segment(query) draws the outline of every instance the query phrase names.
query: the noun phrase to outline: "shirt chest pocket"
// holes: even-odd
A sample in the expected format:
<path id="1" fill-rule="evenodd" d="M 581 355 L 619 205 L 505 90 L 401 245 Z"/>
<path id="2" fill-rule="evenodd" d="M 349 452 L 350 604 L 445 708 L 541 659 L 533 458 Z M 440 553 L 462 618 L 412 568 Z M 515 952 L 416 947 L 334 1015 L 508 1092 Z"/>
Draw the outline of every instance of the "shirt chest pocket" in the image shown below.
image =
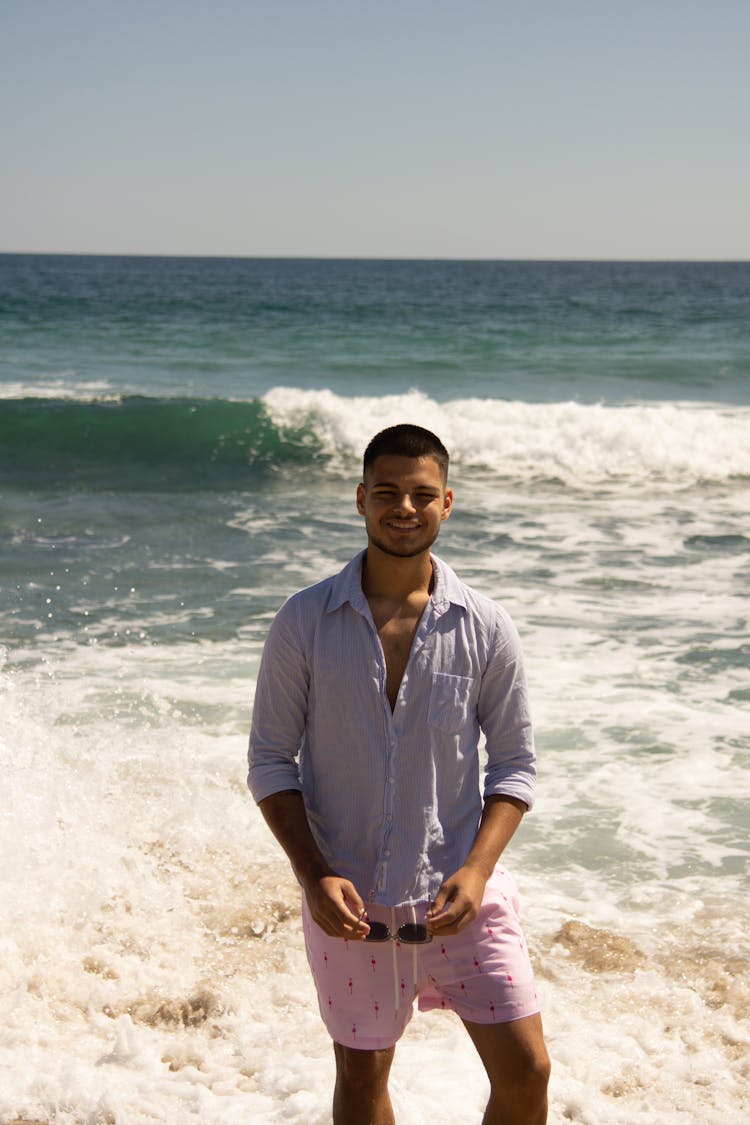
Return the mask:
<path id="1" fill-rule="evenodd" d="M 449 733 L 457 733 L 469 720 L 474 679 L 470 677 L 439 673 L 433 673 L 428 708 L 428 721 L 430 725 Z"/>

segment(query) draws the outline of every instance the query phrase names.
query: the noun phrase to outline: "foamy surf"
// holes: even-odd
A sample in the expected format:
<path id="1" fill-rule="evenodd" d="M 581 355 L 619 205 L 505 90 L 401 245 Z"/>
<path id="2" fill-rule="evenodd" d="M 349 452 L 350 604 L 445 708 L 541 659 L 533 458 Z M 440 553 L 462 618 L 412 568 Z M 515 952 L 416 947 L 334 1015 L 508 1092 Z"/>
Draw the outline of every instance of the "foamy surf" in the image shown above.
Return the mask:
<path id="1" fill-rule="evenodd" d="M 241 675 L 244 657 L 234 642 L 180 646 L 83 645 L 40 663 L 10 661 L 2 680 L 4 736 L 0 752 L 7 796 L 0 819 L 4 908 L 1 969 L 0 1119 L 68 1123 L 231 1122 L 328 1122 L 333 1063 L 305 963 L 296 886 L 245 790 L 243 753 L 251 683 Z M 606 653 L 593 620 L 587 633 L 538 622 L 526 632 L 542 759 L 540 805 L 524 824 L 508 857 L 522 887 L 524 918 L 536 967 L 554 1066 L 552 1120 L 629 1125 L 725 1121 L 747 1102 L 750 995 L 746 941 L 750 920 L 740 867 L 732 871 L 731 823 L 718 810 L 744 791 L 746 774 L 731 744 L 742 738 L 744 723 L 725 701 L 701 717 L 711 693 L 672 705 L 655 682 L 645 705 L 652 737 L 660 733 L 664 752 L 634 742 L 633 707 L 642 692 L 623 651 Z M 456 1019 L 438 1014 L 414 1017 L 397 1058 L 392 1087 L 399 1122 L 473 1123 L 481 1118 L 487 1083 Z M 607 670 L 598 676 L 583 655 L 593 642 Z M 669 673 L 656 662 L 640 669 L 644 682 Z M 715 742 L 717 721 L 727 742 Z"/>
<path id="2" fill-rule="evenodd" d="M 723 481 L 750 476 L 750 408 L 666 403 L 634 403 L 617 406 L 569 402 L 543 403 L 461 398 L 439 403 L 417 390 L 402 395 L 346 398 L 326 390 L 317 391 L 278 387 L 266 393 L 262 400 L 277 427 L 309 428 L 318 439 L 325 454 L 333 460 L 356 457 L 376 430 L 400 421 L 416 422 L 442 435 L 457 466 L 489 471 L 502 478 L 528 481 L 546 479 L 584 486 L 622 482 L 686 484 Z"/>
<path id="3" fill-rule="evenodd" d="M 679 403 L 584 404 L 573 402 L 540 403 L 474 398 L 436 400 L 417 390 L 405 394 L 350 397 L 323 390 L 275 387 L 258 399 L 240 400 L 136 396 L 0 398 L 0 465 L 11 466 L 17 480 L 81 483 L 89 487 L 184 487 L 198 481 L 203 488 L 249 487 L 259 474 L 313 470 L 330 475 L 355 472 L 362 450 L 374 432 L 399 420 L 414 421 L 444 435 L 456 467 L 519 483 L 556 482 L 582 490 L 593 486 L 648 485 L 677 488 L 746 480 L 750 477 L 750 407 Z"/>

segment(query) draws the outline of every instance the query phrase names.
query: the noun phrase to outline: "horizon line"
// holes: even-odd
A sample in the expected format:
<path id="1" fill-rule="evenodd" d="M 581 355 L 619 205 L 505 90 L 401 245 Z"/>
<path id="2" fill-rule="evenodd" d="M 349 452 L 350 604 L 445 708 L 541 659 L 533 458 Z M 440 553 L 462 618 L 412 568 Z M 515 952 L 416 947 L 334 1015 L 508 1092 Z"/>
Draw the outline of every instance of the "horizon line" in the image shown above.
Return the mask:
<path id="1" fill-rule="evenodd" d="M 317 255 L 313 254 L 237 254 L 137 251 L 92 251 L 0 250 L 0 257 L 123 258 L 232 261 L 366 262 L 473 263 L 513 263 L 640 264 L 750 264 L 750 258 L 702 257 L 610 257 L 513 256 L 503 257 L 450 256 L 366 255 L 340 254 Z"/>

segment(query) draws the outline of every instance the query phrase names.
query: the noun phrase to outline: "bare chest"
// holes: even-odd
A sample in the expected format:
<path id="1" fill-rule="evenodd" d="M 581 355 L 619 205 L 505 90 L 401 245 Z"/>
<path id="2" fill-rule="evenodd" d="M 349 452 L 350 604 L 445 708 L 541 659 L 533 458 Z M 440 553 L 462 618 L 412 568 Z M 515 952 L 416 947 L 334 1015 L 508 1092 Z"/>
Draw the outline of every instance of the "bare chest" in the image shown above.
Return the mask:
<path id="1" fill-rule="evenodd" d="M 384 654 L 386 670 L 386 692 L 392 711 L 395 707 L 401 684 L 424 605 L 409 608 L 407 612 L 396 615 L 374 614 L 376 626 Z"/>

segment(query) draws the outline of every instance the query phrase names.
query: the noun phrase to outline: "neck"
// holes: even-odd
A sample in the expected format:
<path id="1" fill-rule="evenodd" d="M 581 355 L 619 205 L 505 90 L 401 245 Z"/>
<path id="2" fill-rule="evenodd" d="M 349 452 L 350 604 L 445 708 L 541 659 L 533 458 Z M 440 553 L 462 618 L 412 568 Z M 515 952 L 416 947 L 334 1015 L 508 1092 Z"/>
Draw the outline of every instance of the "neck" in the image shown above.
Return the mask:
<path id="1" fill-rule="evenodd" d="M 393 598 L 407 598 L 417 592 L 429 593 L 433 583 L 433 569 L 429 550 L 417 556 L 406 558 L 401 558 L 387 554 L 369 543 L 363 563 L 362 576 L 362 591 L 368 596 L 387 596 Z"/>

